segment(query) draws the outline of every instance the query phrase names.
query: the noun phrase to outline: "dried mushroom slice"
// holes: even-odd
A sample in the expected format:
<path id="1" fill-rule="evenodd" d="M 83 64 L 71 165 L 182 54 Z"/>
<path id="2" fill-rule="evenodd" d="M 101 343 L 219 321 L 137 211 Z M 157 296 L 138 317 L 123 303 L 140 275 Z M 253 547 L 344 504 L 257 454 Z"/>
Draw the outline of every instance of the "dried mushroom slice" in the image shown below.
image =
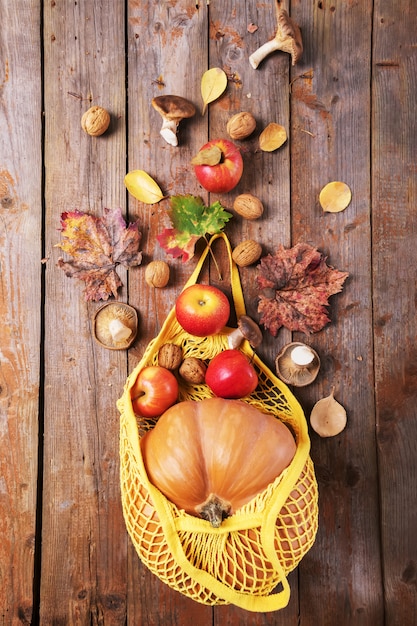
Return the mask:
<path id="1" fill-rule="evenodd" d="M 118 303 L 108 303 L 99 308 L 94 315 L 93 326 L 93 332 L 95 340 L 102 346 L 108 349 L 115 350 L 121 350 L 129 348 L 136 338 L 138 323 L 138 319 L 136 310 L 128 304 L 116 302 Z"/>
<path id="2" fill-rule="evenodd" d="M 299 387 L 305 386 L 312 383 L 317 376 L 320 368 L 320 359 L 316 351 L 310 347 L 300 342 L 293 342 L 286 345 L 278 355 L 275 362 L 277 375 L 287 384 Z"/>

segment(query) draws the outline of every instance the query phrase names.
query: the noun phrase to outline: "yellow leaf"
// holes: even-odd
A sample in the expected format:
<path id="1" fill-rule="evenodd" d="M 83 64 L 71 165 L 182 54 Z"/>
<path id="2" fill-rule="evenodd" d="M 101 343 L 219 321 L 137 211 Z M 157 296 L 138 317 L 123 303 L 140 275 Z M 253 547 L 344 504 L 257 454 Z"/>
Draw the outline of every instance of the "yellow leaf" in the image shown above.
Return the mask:
<path id="1" fill-rule="evenodd" d="M 204 105 L 203 107 L 202 116 L 205 113 L 207 105 L 221 96 L 227 87 L 227 74 L 220 68 L 216 67 L 208 70 L 203 74 L 201 82 L 201 93 Z"/>
<path id="2" fill-rule="evenodd" d="M 283 145 L 287 139 L 287 135 L 286 131 L 284 127 L 276 123 L 270 123 L 262 132 L 259 138 L 259 146 L 262 151 L 271 152 L 277 149 Z"/>
<path id="3" fill-rule="evenodd" d="M 125 185 L 130 194 L 140 201 L 149 204 L 153 204 L 157 203 L 164 198 L 161 189 L 149 174 L 142 170 L 134 170 L 125 175 L 124 181 Z"/>
<path id="4" fill-rule="evenodd" d="M 322 188 L 319 197 L 320 204 L 324 212 L 330 212 L 334 213 L 343 211 L 350 204 L 352 195 L 349 186 L 345 183 L 337 181 L 329 183 Z"/>

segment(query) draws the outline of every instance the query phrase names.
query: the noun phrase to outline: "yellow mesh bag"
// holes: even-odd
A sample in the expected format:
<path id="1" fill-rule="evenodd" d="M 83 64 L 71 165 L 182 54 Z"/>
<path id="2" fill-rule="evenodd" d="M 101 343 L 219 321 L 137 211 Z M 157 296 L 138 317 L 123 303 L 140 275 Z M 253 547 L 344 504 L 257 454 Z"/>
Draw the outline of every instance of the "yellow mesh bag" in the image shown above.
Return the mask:
<path id="1" fill-rule="evenodd" d="M 122 395 L 117 404 L 121 415 L 120 428 L 120 462 L 122 506 L 128 532 L 142 562 L 164 583 L 198 602 L 209 605 L 232 604 L 250 611 L 263 612 L 278 610 L 286 606 L 291 595 L 286 575 L 295 568 L 314 542 L 318 523 L 318 493 L 313 464 L 309 456 L 310 444 L 306 421 L 301 407 L 291 392 L 255 355 L 252 361 L 260 380 L 257 389 L 244 400 L 263 411 L 274 414 L 289 426 L 294 434 L 297 446 L 296 454 L 288 468 L 262 492 L 222 523 L 220 528 L 213 528 L 208 521 L 186 514 L 167 499 L 148 479 L 141 454 L 140 438 L 155 422 L 134 415 L 130 397 L 130 390 L 140 371 L 147 365 L 156 364 L 158 349 L 168 341 L 182 346 L 184 357 L 194 356 L 208 361 L 227 346 L 227 336 L 233 330 L 227 327 L 222 334 L 201 339 L 188 334 L 178 325 L 174 308 L 168 316 L 158 336 L 149 343 L 141 360 L 128 378 Z M 226 236 L 222 234 L 213 237 L 209 245 L 218 237 L 224 238 L 230 262 L 232 294 L 237 317 L 245 313 L 244 300 L 237 268 L 232 259 L 230 244 Z M 190 385 L 180 381 L 180 400 L 200 400 L 212 395 L 207 385 Z M 209 249 L 208 245 L 184 288 L 196 282 Z M 245 341 L 240 349 L 252 358 L 253 350 Z"/>

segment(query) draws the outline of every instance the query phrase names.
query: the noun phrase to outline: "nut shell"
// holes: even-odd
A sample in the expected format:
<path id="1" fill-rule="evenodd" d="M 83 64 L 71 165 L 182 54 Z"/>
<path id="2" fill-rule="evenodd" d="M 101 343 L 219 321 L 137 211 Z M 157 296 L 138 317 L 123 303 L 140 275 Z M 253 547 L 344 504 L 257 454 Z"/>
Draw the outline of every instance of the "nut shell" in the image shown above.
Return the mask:
<path id="1" fill-rule="evenodd" d="M 242 217 L 249 220 L 254 220 L 260 218 L 264 212 L 264 208 L 262 202 L 255 196 L 251 194 L 247 193 L 245 194 L 241 194 L 235 198 L 233 206 L 234 211 Z"/>
<path id="2" fill-rule="evenodd" d="M 182 378 L 187 382 L 193 384 L 200 384 L 204 383 L 207 367 L 203 361 L 195 357 L 187 357 L 182 363 L 179 369 L 179 373 Z"/>
<path id="3" fill-rule="evenodd" d="M 84 113 L 81 120 L 81 126 L 86 133 L 92 136 L 99 136 L 105 133 L 110 124 L 110 115 L 107 110 L 99 106 L 93 106 Z"/>
<path id="4" fill-rule="evenodd" d="M 232 257 L 236 264 L 241 267 L 245 267 L 256 263 L 259 259 L 262 253 L 262 249 L 261 245 L 257 242 L 253 240 L 245 240 L 238 245 L 234 249 L 232 253 Z"/>
<path id="5" fill-rule="evenodd" d="M 170 343 L 162 345 L 158 352 L 158 365 L 165 368 L 170 370 L 174 370 L 178 368 L 182 361 L 182 348 L 176 344 Z"/>
<path id="6" fill-rule="evenodd" d="M 159 288 L 163 288 L 168 284 L 170 276 L 170 269 L 168 264 L 164 261 L 160 260 L 152 261 L 146 266 L 145 273 L 145 280 L 148 285 L 154 287 Z"/>
<path id="7" fill-rule="evenodd" d="M 226 128 L 227 132 L 232 139 L 238 140 L 242 140 L 250 136 L 254 131 L 256 127 L 256 121 L 254 117 L 251 113 L 247 112 L 241 112 L 234 115 L 228 120 Z"/>

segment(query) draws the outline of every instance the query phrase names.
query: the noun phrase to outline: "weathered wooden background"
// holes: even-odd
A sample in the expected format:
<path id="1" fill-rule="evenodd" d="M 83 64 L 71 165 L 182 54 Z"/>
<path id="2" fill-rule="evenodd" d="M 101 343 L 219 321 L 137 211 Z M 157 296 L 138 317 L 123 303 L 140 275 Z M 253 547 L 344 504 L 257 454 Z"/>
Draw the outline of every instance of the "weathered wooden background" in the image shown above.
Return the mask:
<path id="1" fill-rule="evenodd" d="M 417 274 L 417 138 L 416 134 L 417 6 L 414 0 L 293 0 L 288 8 L 302 29 L 305 50 L 302 62 L 291 69 L 288 55 L 276 52 L 254 71 L 247 56 L 275 33 L 274 0 L 212 0 L 197 7 L 194 0 L 46 0 L 0 0 L 0 341 L 0 624 L 105 624 L 154 625 L 411 626 L 417 623 L 417 347 L 416 338 Z M 156 179 L 166 194 L 190 193 L 207 198 L 190 168 L 190 159 L 209 137 L 224 136 L 227 119 L 239 110 L 251 110 L 258 122 L 257 133 L 241 144 L 246 170 L 236 190 L 218 198 L 230 209 L 236 194 L 248 191 L 260 197 L 266 207 L 263 219 L 251 223 L 235 217 L 225 229 L 234 245 L 247 236 L 261 241 L 265 253 L 303 240 L 327 253 L 330 264 L 351 274 L 342 293 L 331 299 L 331 324 L 308 340 L 320 353 L 323 367 L 314 385 L 294 391 L 308 416 L 314 402 L 334 388 L 337 399 L 348 409 L 348 428 L 335 439 L 322 440 L 312 432 L 312 453 L 320 488 L 320 524 L 315 545 L 290 578 L 292 593 L 288 608 L 276 613 L 254 614 L 232 607 L 205 607 L 167 588 L 141 565 L 127 537 L 120 506 L 117 398 L 149 340 L 156 335 L 195 263 L 173 262 L 170 286 L 155 294 L 144 282 L 144 268 L 150 259 L 167 259 L 155 237 L 167 223 L 167 200 L 149 208 L 127 195 L 122 179 L 129 169 L 143 169 Z M 67 278 L 57 266 L 61 212 L 76 208 L 101 216 L 104 207 L 121 207 L 125 215 L 142 223 L 144 265 L 122 274 L 121 300 L 128 301 L 140 311 L 140 334 L 130 352 L 105 351 L 93 341 L 91 319 L 98 305 L 84 302 L 82 283 Z M 170 93 L 186 96 L 201 110 L 200 81 L 205 69 L 222 66 L 229 78 L 225 96 L 180 127 L 180 147 L 170 148 L 159 135 L 160 119 L 149 103 L 154 95 Z M 318 191 L 330 180 L 343 180 L 352 188 L 353 202 L 343 214 L 324 214 L 318 204 Z M 93 103 L 109 109 L 112 118 L 110 130 L 100 138 L 89 138 L 80 127 L 81 115 Z M 285 125 L 290 139 L 274 154 L 258 150 L 258 133 L 272 120 Z M 292 339 L 289 331 L 281 330 L 275 339 L 266 335 L 260 354 L 271 368 L 282 345 Z M 241 271 L 248 312 L 256 318 L 255 267 Z M 254 34 L 247 31 L 250 23 L 259 26 Z"/>

